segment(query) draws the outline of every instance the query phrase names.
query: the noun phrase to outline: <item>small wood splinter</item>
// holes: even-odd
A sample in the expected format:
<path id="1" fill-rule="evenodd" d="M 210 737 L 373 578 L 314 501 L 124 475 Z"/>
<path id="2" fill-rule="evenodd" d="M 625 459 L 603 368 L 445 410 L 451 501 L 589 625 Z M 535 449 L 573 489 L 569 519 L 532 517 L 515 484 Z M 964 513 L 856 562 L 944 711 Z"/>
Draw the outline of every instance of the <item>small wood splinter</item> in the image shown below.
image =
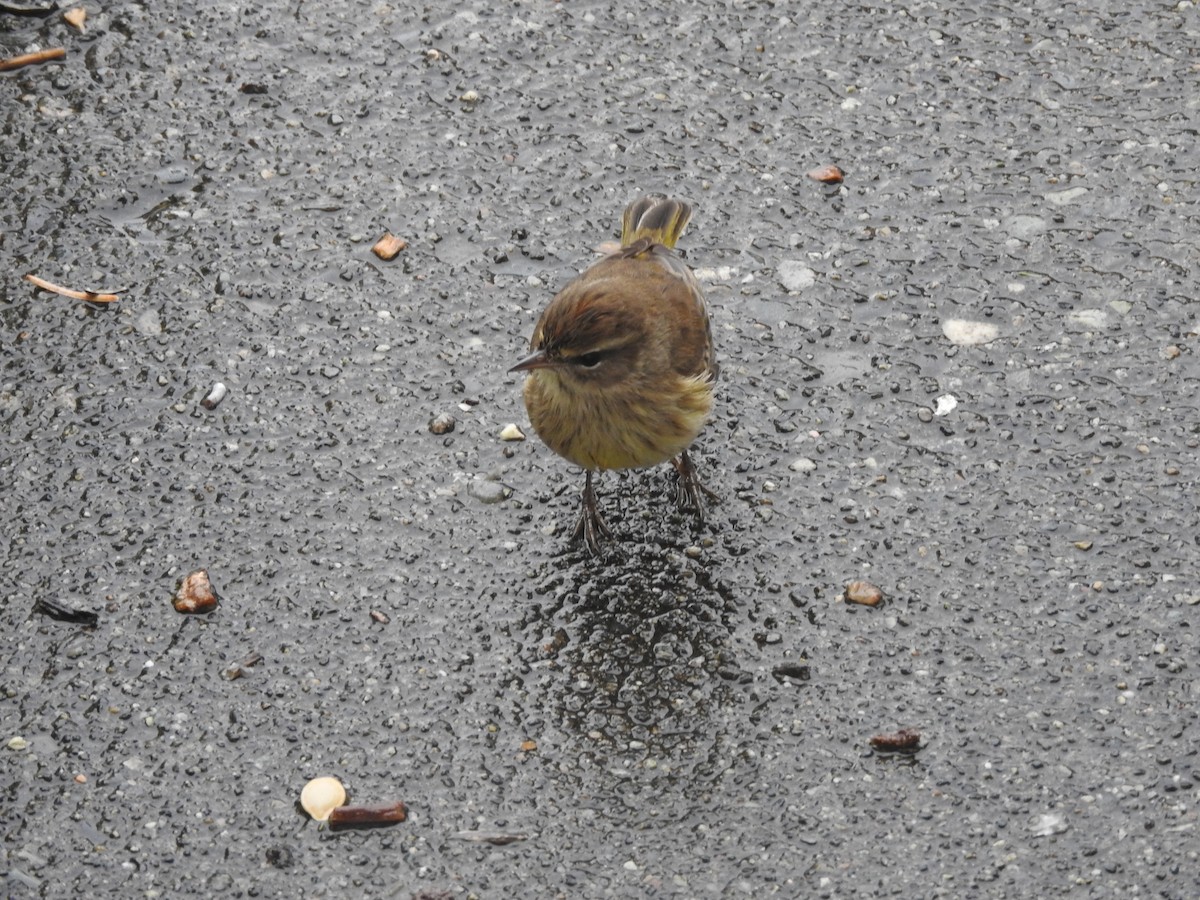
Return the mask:
<path id="1" fill-rule="evenodd" d="M 8 71 L 31 65 L 63 58 L 67 55 L 65 48 L 58 47 L 20 55 L 0 60 L 0 71 Z"/>
<path id="2" fill-rule="evenodd" d="M 75 299 L 98 303 L 110 303 L 118 300 L 120 295 L 113 293 L 102 293 L 90 291 L 80 291 L 64 287 L 53 283 L 32 274 L 26 274 L 24 277 L 27 281 L 44 290 Z"/>

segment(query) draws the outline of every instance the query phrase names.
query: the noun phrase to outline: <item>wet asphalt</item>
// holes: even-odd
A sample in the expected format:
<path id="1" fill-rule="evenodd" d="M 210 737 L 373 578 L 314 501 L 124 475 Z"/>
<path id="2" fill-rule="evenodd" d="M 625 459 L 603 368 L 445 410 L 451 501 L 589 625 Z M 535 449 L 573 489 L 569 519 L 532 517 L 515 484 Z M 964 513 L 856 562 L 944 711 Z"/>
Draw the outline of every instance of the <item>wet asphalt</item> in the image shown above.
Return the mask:
<path id="1" fill-rule="evenodd" d="M 10 897 L 1193 897 L 1200 893 L 1198 826 L 1200 331 L 1200 11 L 1191 3 L 1102 3 L 1037 11 L 1020 4 L 703 2 L 692 4 L 554 3 L 92 4 L 81 34 L 58 17 L 0 13 L 0 58 L 61 45 L 66 58 L 0 74 L 0 508 L 5 523 L 0 581 L 0 876 Z M 716 412 L 694 455 L 716 503 L 703 530 L 673 508 L 669 468 L 603 476 L 602 502 L 619 538 L 598 560 L 566 547 L 583 477 L 535 439 L 509 367 L 522 356 L 537 312 L 614 235 L 622 206 L 648 190 L 682 196 L 697 209 L 683 244 L 708 296 L 723 375 Z M 302 785 L 315 775 L 339 776 L 355 803 L 406 802 L 407 822 L 367 829 L 319 829 L 296 806 Z M 177 582 L 205 567 L 221 599 L 215 611 L 188 617 L 171 608 Z M 107 306 L 38 291 L 25 273 L 76 289 L 119 292 Z M 887 753 L 870 740 L 905 728 L 920 732 L 916 752 Z M 849 582 L 877 584 L 885 601 L 875 608 L 844 602 Z M 385 231 L 409 242 L 390 263 L 370 251 Z M 96 615 L 93 626 L 47 616 L 52 603 Z M 805 173 L 832 163 L 845 182 L 822 184 Z M 213 410 L 200 403 L 219 381 L 228 393 Z M 499 438 L 515 422 L 528 440 Z"/>

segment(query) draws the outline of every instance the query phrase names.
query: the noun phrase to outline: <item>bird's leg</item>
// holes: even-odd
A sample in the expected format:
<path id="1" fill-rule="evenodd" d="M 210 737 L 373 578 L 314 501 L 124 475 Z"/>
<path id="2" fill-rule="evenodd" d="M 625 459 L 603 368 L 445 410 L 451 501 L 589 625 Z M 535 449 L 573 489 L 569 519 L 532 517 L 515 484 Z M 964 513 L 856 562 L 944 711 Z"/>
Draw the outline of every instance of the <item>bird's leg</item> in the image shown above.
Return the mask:
<path id="1" fill-rule="evenodd" d="M 582 494 L 581 513 L 571 539 L 573 544 L 582 538 L 591 555 L 599 555 L 601 537 L 612 539 L 612 534 L 599 512 L 593 487 L 593 471 L 589 469 L 586 473 L 585 487 Z"/>
<path id="2" fill-rule="evenodd" d="M 705 496 L 713 500 L 717 500 L 717 495 L 702 484 L 688 453 L 685 449 L 678 458 L 673 458 L 671 462 L 679 476 L 676 492 L 676 504 L 683 510 L 693 509 L 700 525 L 704 525 L 704 502 Z"/>

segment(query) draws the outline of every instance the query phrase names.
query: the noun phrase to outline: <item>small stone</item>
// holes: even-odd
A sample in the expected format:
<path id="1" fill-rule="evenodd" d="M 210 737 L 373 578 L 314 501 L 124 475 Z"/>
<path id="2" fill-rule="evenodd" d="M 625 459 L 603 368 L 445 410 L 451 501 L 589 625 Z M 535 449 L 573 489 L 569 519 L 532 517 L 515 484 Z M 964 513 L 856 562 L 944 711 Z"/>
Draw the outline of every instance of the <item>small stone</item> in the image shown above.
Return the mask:
<path id="1" fill-rule="evenodd" d="M 789 466 L 789 469 L 796 472 L 813 472 L 817 467 L 815 461 L 810 458 L 804 457 L 800 457 L 792 462 Z"/>
<path id="2" fill-rule="evenodd" d="M 811 179 L 830 184 L 839 184 L 843 182 L 844 178 L 844 173 L 838 166 L 830 164 L 809 170 L 806 175 Z"/>
<path id="3" fill-rule="evenodd" d="M 1057 206 L 1062 206 L 1070 204 L 1088 194 L 1088 189 L 1081 187 L 1077 187 L 1060 191 L 1052 192 L 1045 195 L 1045 199 L 1050 203 Z"/>
<path id="4" fill-rule="evenodd" d="M 509 423 L 502 428 L 499 435 L 500 439 L 504 441 L 521 441 L 525 440 L 525 435 L 519 427 L 514 423 Z"/>
<path id="5" fill-rule="evenodd" d="M 966 346 L 985 344 L 995 340 L 999 335 L 999 327 L 993 323 L 981 322 L 955 318 L 942 321 L 941 325 L 944 336 L 953 344 Z"/>
<path id="6" fill-rule="evenodd" d="M 884 598 L 883 592 L 880 588 L 868 581 L 855 581 L 848 584 L 844 592 L 845 602 L 875 607 L 880 604 Z"/>
<path id="7" fill-rule="evenodd" d="M 950 394 L 946 394 L 936 398 L 936 407 L 934 413 L 935 416 L 943 416 L 947 415 L 957 407 L 958 403 L 957 398 Z"/>
<path id="8" fill-rule="evenodd" d="M 227 393 L 227 388 L 222 382 L 215 382 L 208 393 L 201 401 L 201 405 L 208 410 L 213 410 L 223 400 Z"/>
<path id="9" fill-rule="evenodd" d="M 443 435 L 454 431 L 456 425 L 456 421 L 454 417 L 448 413 L 442 413 L 431 420 L 428 427 L 430 432 L 436 435 Z"/>
<path id="10" fill-rule="evenodd" d="M 522 752 L 532 752 L 537 750 L 537 741 L 530 739 L 521 743 L 520 748 Z"/>
<path id="11" fill-rule="evenodd" d="M 16 751 L 22 751 L 28 748 L 28 743 L 26 739 L 20 736 L 13 736 L 7 743 L 8 749 Z"/>
<path id="12" fill-rule="evenodd" d="M 776 273 L 780 283 L 788 292 L 797 293 L 812 287 L 816 280 L 816 273 L 802 262 L 795 260 L 785 260 L 778 265 Z"/>
<path id="13" fill-rule="evenodd" d="M 1067 824 L 1065 819 L 1060 813 L 1047 813 L 1038 817 L 1031 825 L 1031 831 L 1036 836 L 1049 836 L 1062 833 L 1067 830 Z"/>
<path id="14" fill-rule="evenodd" d="M 692 559 L 697 559 L 701 557 L 703 553 L 702 548 L 696 545 L 690 545 L 685 548 L 684 552 L 686 556 Z"/>
<path id="15" fill-rule="evenodd" d="M 409 245 L 407 241 L 387 232 L 373 245 L 372 252 L 379 258 L 385 261 L 389 261 L 393 259 Z"/>
<path id="16" fill-rule="evenodd" d="M 1084 551 L 1090 550 L 1093 546 L 1093 542 L 1089 540 L 1078 540 L 1073 542 L 1073 546 L 1077 549 Z"/>
<path id="17" fill-rule="evenodd" d="M 477 91 L 473 90 L 466 90 L 460 97 L 461 102 L 469 104 L 476 103 L 481 98 Z"/>
<path id="18" fill-rule="evenodd" d="M 1177 345 L 1168 345 L 1163 352 L 1164 357 L 1169 360 L 1173 360 L 1179 357 L 1182 351 Z"/>
<path id="19" fill-rule="evenodd" d="M 1083 309 L 1073 311 L 1067 315 L 1068 322 L 1082 328 L 1090 330 L 1097 330 L 1105 328 L 1108 323 L 1108 314 L 1102 309 Z"/>
<path id="20" fill-rule="evenodd" d="M 177 612 L 191 614 L 209 612 L 215 608 L 219 599 L 211 583 L 206 569 L 201 568 L 191 572 L 181 580 L 172 604 Z"/>
<path id="21" fill-rule="evenodd" d="M 468 489 L 471 496 L 485 504 L 493 504 L 501 502 L 511 496 L 513 492 L 512 488 L 499 482 L 478 478 L 471 481 Z"/>

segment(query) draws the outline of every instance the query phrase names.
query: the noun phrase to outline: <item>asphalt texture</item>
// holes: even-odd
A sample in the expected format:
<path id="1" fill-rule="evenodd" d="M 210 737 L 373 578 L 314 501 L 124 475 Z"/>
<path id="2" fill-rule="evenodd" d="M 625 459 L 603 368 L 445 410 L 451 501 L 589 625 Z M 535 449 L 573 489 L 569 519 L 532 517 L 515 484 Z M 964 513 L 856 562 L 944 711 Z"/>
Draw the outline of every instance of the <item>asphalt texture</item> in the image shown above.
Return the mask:
<path id="1" fill-rule="evenodd" d="M 945 3 L 276 3 L 93 3 L 82 34 L 60 19 L 0 13 L 0 57 L 61 45 L 66 58 L 0 74 L 0 492 L 5 554 L 0 580 L 0 873 L 11 897 L 1194 897 L 1200 894 L 1197 682 L 1200 261 L 1200 10 L 1188 0 L 1056 6 Z M 619 539 L 597 560 L 567 547 L 583 477 L 535 439 L 513 374 L 540 308 L 614 236 L 623 205 L 651 190 L 688 199 L 697 212 L 681 243 L 707 291 L 723 373 L 716 411 L 694 454 L 716 503 L 703 530 L 673 508 L 670 468 L 603 476 L 600 498 Z M 355 803 L 406 802 L 408 821 L 374 828 L 319 828 L 296 805 L 303 784 L 319 774 L 341 777 Z M 203 616 L 172 609 L 177 581 L 205 567 L 221 601 Z M 108 306 L 43 292 L 22 279 L 27 272 L 72 288 L 120 292 Z M 870 739 L 905 728 L 920 732 L 915 753 L 877 750 Z M 863 579 L 884 592 L 877 608 L 845 602 L 845 586 Z M 391 263 L 370 249 L 389 230 L 409 243 Z M 51 618 L 49 603 L 97 614 L 94 626 Z M 805 176 L 832 163 L 846 172 L 840 186 Z M 229 392 L 213 410 L 200 404 L 217 381 Z M 511 422 L 529 439 L 500 440 Z"/>

